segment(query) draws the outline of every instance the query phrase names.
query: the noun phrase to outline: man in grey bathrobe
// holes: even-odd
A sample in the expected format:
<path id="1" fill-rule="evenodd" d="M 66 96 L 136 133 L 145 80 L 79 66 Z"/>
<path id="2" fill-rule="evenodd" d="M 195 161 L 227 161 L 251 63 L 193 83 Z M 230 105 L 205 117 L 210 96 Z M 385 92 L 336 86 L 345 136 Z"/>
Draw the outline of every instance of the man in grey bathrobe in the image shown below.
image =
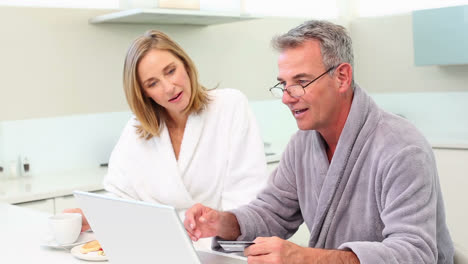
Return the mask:
<path id="1" fill-rule="evenodd" d="M 453 263 L 454 248 L 445 222 L 444 207 L 433 153 L 427 141 L 408 121 L 380 109 L 368 95 L 353 80 L 353 57 L 351 40 L 343 27 L 322 21 L 309 21 L 274 39 L 273 43 L 280 53 L 278 61 L 279 72 L 277 85 L 271 90 L 274 95 L 279 95 L 291 111 L 300 130 L 292 137 L 282 157 L 278 167 L 272 174 L 267 186 L 250 204 L 228 212 L 222 212 L 197 204 L 187 211 L 184 224 L 190 237 L 195 241 L 202 237 L 216 236 L 224 240 L 254 240 L 255 244 L 244 251 L 249 263 L 366 263 L 372 264 L 391 263 Z M 292 236 L 304 221 L 310 231 L 309 247 L 305 248 L 284 240 Z"/>

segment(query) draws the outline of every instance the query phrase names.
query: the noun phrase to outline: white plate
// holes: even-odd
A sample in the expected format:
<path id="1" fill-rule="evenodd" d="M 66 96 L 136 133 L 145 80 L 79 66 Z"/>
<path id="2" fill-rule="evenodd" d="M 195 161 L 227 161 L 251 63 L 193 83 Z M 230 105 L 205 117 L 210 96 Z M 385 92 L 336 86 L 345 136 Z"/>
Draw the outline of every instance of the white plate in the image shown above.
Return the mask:
<path id="1" fill-rule="evenodd" d="M 78 246 L 73 247 L 70 252 L 73 256 L 79 259 L 90 261 L 106 261 L 108 260 L 107 256 L 105 256 L 99 255 L 97 251 L 86 253 L 88 254 L 84 254 L 80 252 L 82 245 L 78 245 Z"/>
<path id="2" fill-rule="evenodd" d="M 48 235 L 44 240 L 41 245 L 41 246 L 59 249 L 70 249 L 75 246 L 83 244 L 96 239 L 94 233 L 92 232 L 82 232 L 75 243 L 62 245 L 58 244 L 51 235 Z"/>

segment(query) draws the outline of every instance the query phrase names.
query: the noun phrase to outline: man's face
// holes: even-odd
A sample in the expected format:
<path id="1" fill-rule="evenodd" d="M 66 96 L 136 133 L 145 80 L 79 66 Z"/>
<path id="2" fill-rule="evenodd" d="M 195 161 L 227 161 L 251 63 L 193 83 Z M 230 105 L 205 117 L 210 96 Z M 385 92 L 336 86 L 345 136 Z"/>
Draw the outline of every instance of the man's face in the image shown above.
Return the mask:
<path id="1" fill-rule="evenodd" d="M 338 101 L 339 92 L 338 91 L 339 83 L 335 77 L 326 74 L 305 88 L 305 94 L 301 97 L 297 98 L 291 97 L 286 91 L 283 95 L 282 102 L 288 106 L 296 120 L 299 129 L 304 130 L 316 130 L 320 131 L 331 128 L 335 124 L 338 117 L 336 105 Z M 278 80 L 287 87 L 298 84 L 305 85 L 329 69 L 323 65 L 319 41 L 315 40 L 309 40 L 300 46 L 282 51 L 278 60 L 279 73 Z"/>

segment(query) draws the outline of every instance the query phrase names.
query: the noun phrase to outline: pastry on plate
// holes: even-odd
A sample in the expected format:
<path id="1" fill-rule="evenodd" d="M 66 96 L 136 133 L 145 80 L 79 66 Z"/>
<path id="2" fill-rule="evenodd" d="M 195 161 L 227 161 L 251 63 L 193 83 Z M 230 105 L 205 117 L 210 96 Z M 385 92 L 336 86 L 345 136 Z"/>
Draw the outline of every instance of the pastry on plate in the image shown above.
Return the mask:
<path id="1" fill-rule="evenodd" d="M 100 244 L 97 240 L 94 240 L 84 244 L 80 249 L 80 251 L 82 254 L 86 254 L 90 252 L 98 251 L 98 254 L 103 255 L 104 255 L 103 251 Z"/>

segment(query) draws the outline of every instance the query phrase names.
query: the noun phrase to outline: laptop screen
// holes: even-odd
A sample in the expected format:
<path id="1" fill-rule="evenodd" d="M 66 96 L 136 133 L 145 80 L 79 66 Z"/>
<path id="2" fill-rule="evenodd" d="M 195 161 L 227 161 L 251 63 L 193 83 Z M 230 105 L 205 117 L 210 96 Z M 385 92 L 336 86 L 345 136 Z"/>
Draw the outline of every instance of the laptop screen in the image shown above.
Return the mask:
<path id="1" fill-rule="evenodd" d="M 116 264 L 141 263 L 188 263 L 199 264 L 216 263 L 220 264 L 229 263 L 246 263 L 245 258 L 220 256 L 220 254 L 212 254 L 208 253 L 197 254 L 174 207 L 145 202 L 128 200 L 102 195 L 78 191 L 74 191 L 74 194 L 90 225 L 111 263 Z M 199 256 L 203 257 L 201 262 Z"/>

